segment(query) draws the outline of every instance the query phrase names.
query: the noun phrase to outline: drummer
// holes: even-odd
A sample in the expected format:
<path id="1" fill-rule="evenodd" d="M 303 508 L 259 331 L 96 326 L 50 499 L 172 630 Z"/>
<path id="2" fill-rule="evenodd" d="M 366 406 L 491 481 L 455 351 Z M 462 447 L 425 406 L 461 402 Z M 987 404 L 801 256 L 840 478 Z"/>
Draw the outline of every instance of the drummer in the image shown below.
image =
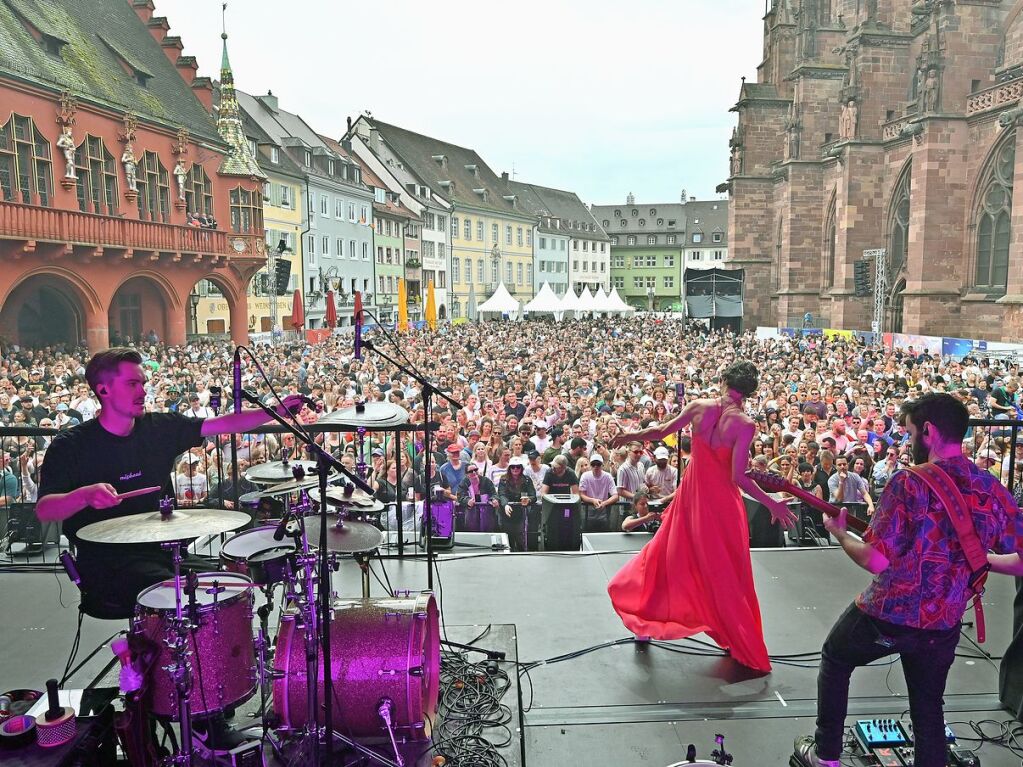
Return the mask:
<path id="1" fill-rule="evenodd" d="M 147 413 L 144 408 L 146 378 L 138 351 L 118 346 L 98 353 L 90 359 L 84 375 L 102 405 L 95 418 L 55 436 L 50 446 L 40 480 L 36 513 L 41 522 L 63 522 L 63 531 L 76 550 L 82 590 L 102 598 L 105 608 L 130 615 L 139 591 L 173 575 L 171 555 L 157 544 L 102 545 L 79 540 L 76 533 L 84 526 L 104 519 L 155 511 L 163 495 L 174 495 L 169 481 L 177 457 L 215 434 L 249 431 L 270 420 L 261 409 L 209 418 L 188 418 L 178 413 Z M 117 494 L 158 485 L 162 491 L 123 500 Z M 209 570 L 206 560 L 191 559 L 185 563 L 190 569 Z M 293 411 L 301 407 L 301 398 L 286 397 L 284 404 Z"/>

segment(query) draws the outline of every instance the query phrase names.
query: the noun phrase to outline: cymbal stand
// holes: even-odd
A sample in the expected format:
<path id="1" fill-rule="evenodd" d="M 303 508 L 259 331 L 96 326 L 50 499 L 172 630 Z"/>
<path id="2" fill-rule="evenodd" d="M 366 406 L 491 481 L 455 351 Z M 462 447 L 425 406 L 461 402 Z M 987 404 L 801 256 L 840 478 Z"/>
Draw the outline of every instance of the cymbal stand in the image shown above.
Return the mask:
<path id="1" fill-rule="evenodd" d="M 372 552 L 354 552 L 353 557 L 361 572 L 362 594 L 363 599 L 371 599 L 371 585 L 369 568 L 373 553 Z"/>
<path id="2" fill-rule="evenodd" d="M 191 721 L 191 711 L 190 698 L 192 682 L 192 672 L 189 656 L 189 638 L 194 628 L 192 621 L 192 610 L 186 612 L 182 603 L 183 588 L 181 570 L 182 555 L 180 542 L 161 543 L 162 548 L 171 552 L 173 563 L 175 591 L 175 614 L 171 620 L 164 640 L 171 653 L 173 663 L 168 669 L 176 687 L 179 708 L 178 713 L 181 736 L 181 753 L 169 758 L 169 763 L 185 767 L 191 767 L 194 748 Z M 190 589 L 190 604 L 194 607 L 195 596 L 194 585 Z"/>

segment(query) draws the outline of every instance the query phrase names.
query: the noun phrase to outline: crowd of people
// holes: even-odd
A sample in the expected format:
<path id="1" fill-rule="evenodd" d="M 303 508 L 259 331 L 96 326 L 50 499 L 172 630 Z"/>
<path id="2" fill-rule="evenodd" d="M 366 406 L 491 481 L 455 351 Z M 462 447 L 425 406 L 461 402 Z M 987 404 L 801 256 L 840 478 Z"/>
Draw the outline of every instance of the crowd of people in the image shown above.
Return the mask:
<path id="1" fill-rule="evenodd" d="M 319 438 L 352 469 L 363 461 L 380 500 L 397 502 L 399 449 L 402 487 L 450 503 L 478 529 L 507 528 L 515 548 L 530 546 L 522 527 L 543 492 L 576 492 L 586 507 L 584 522 L 590 529 L 656 530 L 659 511 L 672 498 L 688 462 L 689 436 L 609 447 L 614 436 L 670 420 L 692 398 L 718 396 L 721 370 L 736 360 L 751 360 L 761 371 L 760 386 L 744 403 L 758 427 L 750 455 L 751 467 L 774 473 L 867 516 L 891 475 L 911 461 L 908 434 L 896 415 L 903 402 L 930 391 L 946 391 L 962 399 L 974 418 L 1016 419 L 1019 414 L 1020 369 L 1014 360 L 983 357 L 952 359 L 917 352 L 864 346 L 853 340 L 820 336 L 768 338 L 711 331 L 678 318 L 645 317 L 550 322 L 540 321 L 446 325 L 435 331 L 414 331 L 392 342 L 378 329 L 377 346 L 399 355 L 463 406 L 457 408 L 435 399 L 434 478 L 424 479 L 422 432 L 404 432 L 399 445 L 387 432 L 371 436 L 360 456 L 352 434 L 329 433 Z M 0 424 L 17 428 L 43 427 L 41 432 L 2 437 L 3 505 L 33 502 L 51 430 L 63 430 L 94 418 L 99 404 L 83 375 L 90 354 L 83 348 L 22 349 L 7 345 L 0 356 Z M 255 346 L 244 360 L 243 384 L 265 402 L 290 394 L 305 394 L 310 402 L 298 417 L 308 424 L 362 400 L 388 402 L 407 411 L 412 424 L 425 421 L 424 403 L 418 383 L 372 352 L 353 360 L 351 337 L 336 336 L 318 344 L 295 342 Z M 168 346 L 151 333 L 132 342 L 144 359 L 146 410 L 207 418 L 230 408 L 233 347 L 226 341 L 196 339 L 184 346 Z M 237 496 L 256 488 L 243 477 L 250 466 L 279 458 L 281 448 L 295 448 L 290 434 L 240 436 L 233 452 L 225 434 L 179 457 L 174 479 L 178 503 L 231 506 Z M 1007 427 L 972 428 L 963 444 L 964 454 L 1009 485 L 1023 469 Z M 238 463 L 240 486 L 234 487 L 232 458 Z"/>

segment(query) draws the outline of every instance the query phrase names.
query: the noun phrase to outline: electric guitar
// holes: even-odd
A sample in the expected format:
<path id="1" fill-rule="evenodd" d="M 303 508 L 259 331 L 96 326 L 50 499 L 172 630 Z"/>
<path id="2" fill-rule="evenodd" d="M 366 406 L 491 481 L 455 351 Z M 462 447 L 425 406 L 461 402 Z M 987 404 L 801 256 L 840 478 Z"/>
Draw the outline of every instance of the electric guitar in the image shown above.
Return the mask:
<path id="1" fill-rule="evenodd" d="M 767 492 L 783 492 L 795 497 L 832 518 L 837 518 L 840 514 L 840 508 L 819 498 L 811 492 L 789 482 L 777 474 L 750 470 L 745 474 Z M 847 527 L 861 535 L 867 530 L 868 523 L 850 514 L 847 518 Z"/>

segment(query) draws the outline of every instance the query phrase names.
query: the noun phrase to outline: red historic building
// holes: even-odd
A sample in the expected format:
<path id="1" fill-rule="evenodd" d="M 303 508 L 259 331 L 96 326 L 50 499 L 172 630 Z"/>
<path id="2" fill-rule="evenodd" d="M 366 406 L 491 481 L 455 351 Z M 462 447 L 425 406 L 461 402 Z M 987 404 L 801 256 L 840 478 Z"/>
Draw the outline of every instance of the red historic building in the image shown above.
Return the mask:
<path id="1" fill-rule="evenodd" d="M 91 351 L 108 345 L 112 335 L 135 338 L 152 330 L 169 343 L 185 342 L 190 293 L 202 278 L 215 283 L 230 306 L 232 340 L 245 343 L 248 329 L 246 294 L 250 277 L 266 263 L 261 194 L 263 178 L 241 131 L 225 40 L 222 99 L 218 120 L 211 115 L 213 91 L 209 78 L 196 77 L 196 60 L 182 54 L 182 40 L 169 35 L 167 19 L 155 16 L 151 0 L 3 0 L 0 11 L 0 113 L 0 337 L 27 347 L 85 339 Z M 190 225 L 189 220 L 205 216 L 206 226 Z"/>

